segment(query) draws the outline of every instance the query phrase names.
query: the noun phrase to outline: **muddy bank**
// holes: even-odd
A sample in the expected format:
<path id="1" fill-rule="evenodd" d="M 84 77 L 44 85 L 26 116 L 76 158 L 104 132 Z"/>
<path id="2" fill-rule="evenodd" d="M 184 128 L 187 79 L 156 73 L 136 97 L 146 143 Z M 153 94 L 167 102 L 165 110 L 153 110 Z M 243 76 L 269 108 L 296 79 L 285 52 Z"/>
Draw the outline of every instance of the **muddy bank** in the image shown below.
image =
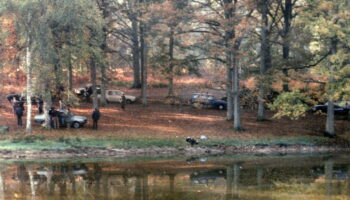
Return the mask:
<path id="1" fill-rule="evenodd" d="M 178 156 L 206 156 L 223 155 L 246 154 L 256 154 L 260 155 L 277 154 L 295 154 L 318 153 L 350 152 L 350 147 L 347 145 L 323 146 L 288 145 L 249 145 L 245 146 L 223 146 L 207 147 L 203 146 L 191 147 L 167 147 L 129 148 L 84 148 L 58 149 L 28 150 L 0 150 L 0 159 L 51 159 L 74 158 L 120 158 L 143 157 Z"/>

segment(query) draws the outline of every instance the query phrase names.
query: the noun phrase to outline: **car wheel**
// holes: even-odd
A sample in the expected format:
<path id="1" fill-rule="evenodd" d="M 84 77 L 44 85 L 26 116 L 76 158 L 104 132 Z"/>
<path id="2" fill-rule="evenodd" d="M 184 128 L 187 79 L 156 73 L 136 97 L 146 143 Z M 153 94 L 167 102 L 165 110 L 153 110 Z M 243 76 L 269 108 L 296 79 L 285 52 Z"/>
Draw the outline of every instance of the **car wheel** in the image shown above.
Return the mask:
<path id="1" fill-rule="evenodd" d="M 127 99 L 126 102 L 127 104 L 131 104 L 133 102 L 129 99 Z"/>
<path id="2" fill-rule="evenodd" d="M 219 105 L 218 108 L 220 110 L 224 110 L 224 105 Z"/>
<path id="3" fill-rule="evenodd" d="M 74 122 L 73 124 L 73 128 L 80 128 L 80 126 L 81 126 L 79 122 Z"/>

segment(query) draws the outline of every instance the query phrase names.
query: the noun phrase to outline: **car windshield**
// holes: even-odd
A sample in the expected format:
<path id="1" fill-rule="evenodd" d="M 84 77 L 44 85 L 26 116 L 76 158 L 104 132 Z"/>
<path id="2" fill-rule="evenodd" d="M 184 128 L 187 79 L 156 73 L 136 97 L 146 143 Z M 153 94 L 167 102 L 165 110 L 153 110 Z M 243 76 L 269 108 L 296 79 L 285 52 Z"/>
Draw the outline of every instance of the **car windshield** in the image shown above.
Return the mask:
<path id="1" fill-rule="evenodd" d="M 208 99 L 209 100 L 213 100 L 215 98 L 213 96 L 209 96 Z"/>

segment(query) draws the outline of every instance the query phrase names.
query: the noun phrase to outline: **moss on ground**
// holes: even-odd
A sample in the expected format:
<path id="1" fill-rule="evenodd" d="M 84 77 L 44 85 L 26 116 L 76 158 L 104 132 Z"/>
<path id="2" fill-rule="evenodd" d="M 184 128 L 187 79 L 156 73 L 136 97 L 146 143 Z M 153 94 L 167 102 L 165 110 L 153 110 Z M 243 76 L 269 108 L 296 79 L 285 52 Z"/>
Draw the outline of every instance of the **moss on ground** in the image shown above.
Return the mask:
<path id="1" fill-rule="evenodd" d="M 26 136 L 24 137 L 17 137 L 4 139 L 0 140 L 0 150 L 31 150 L 54 149 L 87 148 L 136 148 L 159 147 L 185 147 L 190 145 L 183 139 L 175 139 L 153 138 L 89 138 L 67 137 L 61 137 L 57 139 L 50 139 L 43 136 Z M 228 140 L 212 139 L 200 141 L 198 146 L 209 147 L 225 145 L 223 146 L 236 146 L 238 147 L 252 145 L 278 145 L 282 146 L 289 145 L 303 145 L 312 146 L 323 145 L 332 143 L 332 139 L 321 137 L 311 137 L 306 137 L 283 138 L 263 139 L 255 139 L 249 140 L 245 139 L 241 140 L 236 139 L 234 140 Z"/>

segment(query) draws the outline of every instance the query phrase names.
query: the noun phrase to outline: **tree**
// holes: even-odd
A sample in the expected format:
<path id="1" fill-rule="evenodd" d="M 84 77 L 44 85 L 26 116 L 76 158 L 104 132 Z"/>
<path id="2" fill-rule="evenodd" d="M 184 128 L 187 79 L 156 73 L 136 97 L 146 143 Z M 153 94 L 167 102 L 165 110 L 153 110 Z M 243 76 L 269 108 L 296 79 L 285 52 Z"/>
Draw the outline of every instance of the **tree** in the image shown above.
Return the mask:
<path id="1" fill-rule="evenodd" d="M 271 68 L 271 55 L 270 36 L 271 30 L 269 27 L 273 26 L 272 25 L 271 21 L 270 21 L 268 16 L 269 12 L 270 1 L 268 0 L 260 0 L 259 3 L 260 12 L 261 16 L 261 25 L 260 30 L 261 28 L 260 39 L 261 46 L 260 49 L 260 72 L 259 91 L 258 104 L 258 108 L 257 121 L 261 121 L 265 119 L 265 108 L 266 90 L 266 86 L 268 85 L 266 77 L 266 74 L 267 70 Z"/>
<path id="2" fill-rule="evenodd" d="M 141 59 L 140 57 L 141 75 L 141 93 L 142 103 L 145 107 L 146 106 L 148 105 L 147 98 L 147 88 L 148 88 L 147 84 L 148 84 L 147 80 L 148 60 L 148 45 L 147 36 L 149 27 L 148 26 L 147 21 L 142 21 L 139 23 L 140 37 L 140 53 Z M 144 17 L 144 12 L 147 8 L 147 0 L 139 0 L 139 2 L 143 8 L 140 12 L 140 18 Z"/>
<path id="3" fill-rule="evenodd" d="M 152 30 L 150 30 L 153 37 L 152 43 L 155 47 L 151 51 L 151 64 L 153 68 L 159 70 L 165 77 L 168 83 L 168 91 L 167 97 L 175 97 L 174 86 L 174 80 L 176 76 L 191 73 L 197 73 L 198 60 L 196 59 L 197 53 L 193 48 L 195 45 L 197 40 L 193 30 L 192 20 L 191 17 L 194 11 L 191 5 L 191 1 L 186 0 L 176 1 L 165 0 L 160 3 L 151 5 L 151 21 L 153 20 Z"/>
<path id="4" fill-rule="evenodd" d="M 327 49 L 330 55 L 321 63 L 316 68 L 314 72 L 319 74 L 328 78 L 326 85 L 326 98 L 328 102 L 326 129 L 325 132 L 330 136 L 335 136 L 334 121 L 334 101 L 341 99 L 346 93 L 345 93 L 350 76 L 349 43 L 350 38 L 347 33 L 348 32 L 347 28 L 350 24 L 350 17 L 349 12 L 350 4 L 347 0 L 326 1 L 307 1 L 308 5 L 305 15 L 305 22 L 309 31 L 314 35 L 314 40 L 310 45 L 310 49 L 315 52 L 322 52 L 323 49 Z"/>
<path id="5" fill-rule="evenodd" d="M 240 79 L 240 56 L 241 58 L 240 50 L 242 42 L 247 36 L 247 34 L 252 28 L 250 23 L 251 15 L 255 7 L 253 6 L 252 1 L 246 0 L 226 0 L 221 3 L 209 0 L 203 1 L 196 1 L 199 7 L 203 10 L 203 14 L 198 14 L 197 19 L 201 25 L 195 31 L 203 33 L 205 40 L 205 44 L 202 44 L 202 49 L 208 54 L 208 59 L 212 59 L 224 64 L 226 68 L 226 90 L 228 103 L 227 110 L 227 120 L 234 120 L 233 128 L 240 131 L 242 128 L 240 117 L 241 114 L 240 109 L 240 85 L 239 87 Z"/>
<path id="6" fill-rule="evenodd" d="M 26 76 L 27 80 L 26 87 L 27 113 L 26 132 L 31 134 L 32 128 L 31 122 L 32 106 L 31 102 L 32 96 L 32 79 L 33 61 L 32 63 L 34 57 L 40 57 L 41 43 L 47 37 L 41 38 L 43 31 L 47 31 L 47 27 L 42 21 L 45 17 L 45 1 L 35 0 L 30 0 L 25 2 L 15 1 L 8 2 L 7 6 L 8 10 L 11 14 L 15 15 L 18 29 L 17 28 L 17 33 L 22 40 L 20 45 L 24 47 L 25 51 L 25 56 Z"/>
<path id="7" fill-rule="evenodd" d="M 327 136 L 335 137 L 334 118 L 334 102 L 348 97 L 349 87 L 347 86 L 350 82 L 350 64 L 349 56 L 350 52 L 348 42 L 350 38 L 347 33 L 347 28 L 349 25 L 349 2 L 344 0 L 330 1 L 311 1 L 306 1 L 298 23 L 303 24 L 304 28 L 304 34 L 310 34 L 313 36 L 311 41 L 305 46 L 309 50 L 311 54 L 320 56 L 315 57 L 313 63 L 308 65 L 296 67 L 296 69 L 303 69 L 302 73 L 309 73 L 311 77 L 319 77 L 319 79 L 311 78 L 312 82 L 325 84 L 324 99 L 328 102 L 326 126 L 325 132 Z M 283 102 L 278 100 L 274 103 L 274 107 L 279 103 L 278 115 L 282 116 L 286 114 L 288 116 L 303 115 L 306 109 L 302 109 L 306 102 L 298 101 L 295 99 L 305 98 L 305 94 L 295 93 L 292 92 L 280 95 L 295 100 Z M 286 102 L 291 102 L 290 105 L 286 106 Z M 285 111 L 290 110 L 289 113 Z"/>
<path id="8" fill-rule="evenodd" d="M 142 3 L 137 0 L 124 0 L 120 1 L 114 0 L 106 1 L 108 0 L 98 0 L 100 7 L 105 14 L 107 9 L 109 17 L 106 22 L 105 33 L 107 33 L 110 40 L 115 41 L 120 41 L 118 42 L 124 45 L 105 45 L 105 52 L 112 53 L 117 56 L 121 59 L 128 63 L 132 63 L 133 75 L 134 75 L 132 88 L 141 88 L 141 76 L 140 71 L 141 66 L 140 62 L 141 58 L 140 39 L 140 13 L 142 9 Z M 126 49 L 130 49 L 132 53 L 129 55 Z"/>
<path id="9" fill-rule="evenodd" d="M 31 71 L 35 70 L 36 74 L 35 79 L 37 95 L 42 96 L 44 101 L 44 112 L 46 116 L 46 125 L 49 129 L 49 120 L 48 111 L 51 106 L 52 91 L 56 90 L 56 87 L 52 88 L 52 85 L 57 85 L 57 81 L 59 74 L 53 72 L 62 71 L 62 63 L 69 63 L 69 69 L 71 68 L 72 54 L 86 62 L 93 60 L 94 65 L 92 69 L 98 65 L 99 67 L 103 61 L 103 56 L 101 56 L 101 43 L 103 22 L 100 17 L 96 4 L 93 2 L 86 2 L 82 0 L 76 0 L 72 1 L 68 0 L 39 0 L 21 1 L 13 0 L 8 3 L 8 12 L 14 14 L 18 25 L 17 31 L 20 45 L 25 47 L 26 51 L 27 79 L 27 103 L 28 107 L 27 112 L 27 132 L 30 131 L 31 102 L 32 84 L 31 86 L 32 75 Z M 96 91 L 94 97 L 94 107 L 96 107 L 97 101 Z M 69 56 L 64 56 L 65 51 L 70 52 Z M 70 80 L 72 75 L 71 69 L 70 70 Z M 90 71 L 96 75 L 94 70 Z M 53 83 L 52 84 L 52 80 L 57 80 Z M 70 87 L 73 83 L 69 83 Z"/>

